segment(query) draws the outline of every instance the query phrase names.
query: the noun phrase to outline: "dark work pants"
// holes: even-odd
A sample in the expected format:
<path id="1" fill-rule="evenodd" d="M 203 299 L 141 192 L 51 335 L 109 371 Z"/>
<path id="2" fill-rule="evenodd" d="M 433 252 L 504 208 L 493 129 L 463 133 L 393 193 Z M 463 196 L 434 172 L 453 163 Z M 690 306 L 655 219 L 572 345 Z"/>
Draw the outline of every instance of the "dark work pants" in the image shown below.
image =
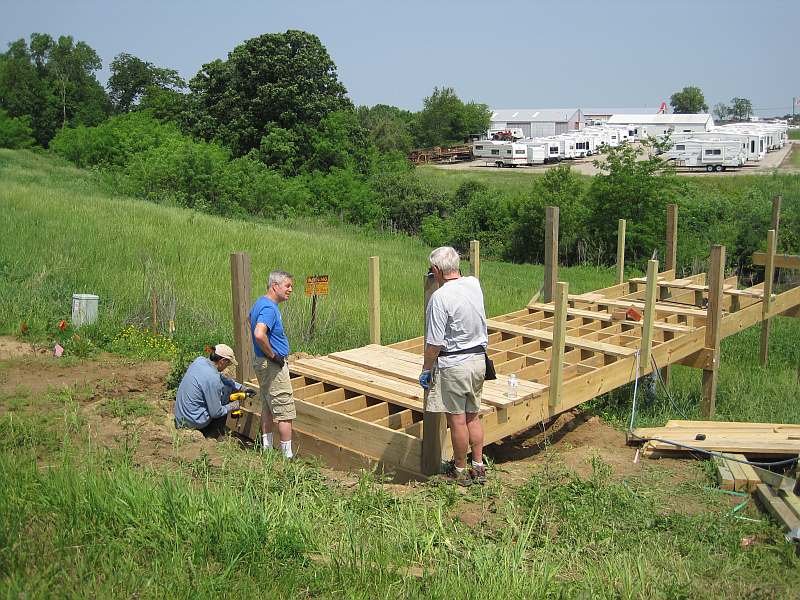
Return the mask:
<path id="1" fill-rule="evenodd" d="M 207 438 L 217 439 L 225 435 L 227 415 L 221 417 L 211 420 L 204 428 L 200 429 L 201 433 Z"/>

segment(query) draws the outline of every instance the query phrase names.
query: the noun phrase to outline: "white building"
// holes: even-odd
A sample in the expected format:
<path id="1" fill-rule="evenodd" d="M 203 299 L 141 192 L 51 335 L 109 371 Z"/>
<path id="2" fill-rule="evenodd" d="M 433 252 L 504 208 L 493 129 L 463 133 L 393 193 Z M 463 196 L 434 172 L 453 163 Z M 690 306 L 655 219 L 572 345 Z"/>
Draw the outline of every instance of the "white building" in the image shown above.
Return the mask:
<path id="1" fill-rule="evenodd" d="M 583 112 L 577 108 L 564 108 L 562 109 L 501 109 L 493 110 L 491 117 L 490 132 L 520 129 L 523 138 L 547 137 L 581 129 L 584 123 Z"/>
<path id="2" fill-rule="evenodd" d="M 608 120 L 606 124 L 627 126 L 633 131 L 636 139 L 643 139 L 647 137 L 663 136 L 672 132 L 685 133 L 710 130 L 715 126 L 712 116 L 706 113 L 694 114 L 626 114 L 613 114 Z"/>

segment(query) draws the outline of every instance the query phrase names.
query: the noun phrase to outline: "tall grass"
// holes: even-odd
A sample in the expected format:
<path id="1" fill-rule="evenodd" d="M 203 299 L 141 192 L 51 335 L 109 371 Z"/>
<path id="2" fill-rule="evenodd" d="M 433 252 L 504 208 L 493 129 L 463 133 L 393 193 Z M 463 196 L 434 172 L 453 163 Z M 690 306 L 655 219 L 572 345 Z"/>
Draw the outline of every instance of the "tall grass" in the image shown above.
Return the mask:
<path id="1" fill-rule="evenodd" d="M 645 468 L 640 475 L 614 479 L 610 465 L 593 458 L 591 475 L 580 477 L 566 469 L 555 454 L 546 454 L 540 471 L 517 488 L 503 487 L 496 479 L 463 495 L 451 486 L 422 485 L 401 496 L 391 495 L 370 472 L 347 485 L 326 480 L 314 465 L 300 461 L 288 463 L 271 455 L 243 454 L 232 445 L 220 444 L 221 463 L 213 467 L 206 455 L 161 469 L 135 466 L 136 432 L 117 450 L 91 449 L 83 429 L 70 426 L 68 418 L 40 421 L 36 405 L 29 410 L 0 416 L 0 593 L 5 597 L 92 597 L 185 598 L 194 597 L 447 598 L 667 598 L 786 597 L 797 584 L 800 562 L 776 526 L 760 518 L 752 506 L 745 512 L 757 522 L 734 519 L 728 497 L 704 488 L 706 476 L 699 467 L 677 488 L 662 469 Z M 691 497 L 691 510 L 685 512 L 674 505 L 675 495 Z M 740 542 L 746 537 L 757 541 L 745 549 Z M 60 447 L 48 443 L 54 438 L 63 440 Z"/>
<path id="2" fill-rule="evenodd" d="M 113 332 L 131 320 L 147 321 L 150 310 L 150 290 L 154 287 L 162 305 L 162 325 L 174 316 L 178 334 L 207 343 L 232 338 L 229 254 L 243 250 L 251 256 L 254 297 L 264 291 L 269 270 L 281 268 L 297 276 L 294 296 L 285 306 L 292 349 L 319 353 L 368 343 L 368 256 L 381 256 L 382 339 L 387 343 L 419 335 L 422 328 L 422 282 L 430 249 L 415 239 L 404 236 L 368 232 L 310 221 L 275 223 L 223 219 L 183 209 L 109 195 L 100 189 L 91 175 L 50 158 L 28 152 L 0 151 L 0 201 L 5 213 L 0 228 L 0 332 L 16 332 L 23 321 L 35 330 L 69 315 L 72 292 L 99 294 L 103 326 Z M 482 261 L 482 275 L 489 314 L 499 314 L 520 308 L 542 284 L 543 272 L 539 266 Z M 330 296 L 320 299 L 317 334 L 309 337 L 310 301 L 302 292 L 306 275 L 330 274 Z M 577 293 L 611 283 L 612 270 L 563 269 L 561 275 Z"/>

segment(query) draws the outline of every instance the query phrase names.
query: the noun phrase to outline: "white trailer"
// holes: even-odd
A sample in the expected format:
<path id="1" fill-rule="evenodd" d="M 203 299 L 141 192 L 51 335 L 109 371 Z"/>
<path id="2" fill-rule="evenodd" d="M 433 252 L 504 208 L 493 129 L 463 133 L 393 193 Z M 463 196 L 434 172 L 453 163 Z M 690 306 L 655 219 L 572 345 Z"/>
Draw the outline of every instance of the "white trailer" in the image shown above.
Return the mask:
<path id="1" fill-rule="evenodd" d="M 545 144 L 536 142 L 525 142 L 525 146 L 527 147 L 527 165 L 534 165 L 543 164 L 546 162 L 547 154 L 547 149 Z"/>
<path id="2" fill-rule="evenodd" d="M 501 142 L 485 140 L 473 143 L 472 152 L 474 157 L 494 163 L 498 167 L 510 166 L 514 167 L 527 164 L 527 157 L 528 153 L 527 146 L 524 144 L 513 142 Z"/>
<path id="3" fill-rule="evenodd" d="M 740 142 L 735 140 L 713 140 L 689 139 L 684 141 L 673 144 L 671 149 L 664 154 L 664 158 L 671 161 L 675 161 L 677 165 L 695 168 L 700 166 L 709 172 L 718 172 L 723 171 L 730 167 L 740 167 L 746 162 L 746 154 Z"/>
<path id="4" fill-rule="evenodd" d="M 564 136 L 569 142 L 574 158 L 583 158 L 595 154 L 597 150 L 597 139 L 593 136 L 585 133 L 582 131 L 579 133 L 575 133 L 565 134 Z"/>
<path id="5" fill-rule="evenodd" d="M 706 132 L 682 133 L 675 133 L 670 137 L 673 144 L 680 143 L 690 139 L 707 140 L 714 141 L 718 140 L 737 141 L 741 144 L 742 148 L 745 153 L 747 161 L 756 162 L 760 161 L 766 154 L 766 146 L 764 137 L 758 135 L 753 133 L 742 132 L 719 128 Z"/>

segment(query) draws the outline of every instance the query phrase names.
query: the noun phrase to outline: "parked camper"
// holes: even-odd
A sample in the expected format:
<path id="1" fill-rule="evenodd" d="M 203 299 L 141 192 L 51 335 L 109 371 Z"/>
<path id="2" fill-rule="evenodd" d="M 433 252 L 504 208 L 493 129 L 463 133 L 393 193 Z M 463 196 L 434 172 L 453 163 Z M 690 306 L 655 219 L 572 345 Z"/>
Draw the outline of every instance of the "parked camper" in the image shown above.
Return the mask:
<path id="1" fill-rule="evenodd" d="M 547 152 L 545 144 L 534 142 L 526 142 L 525 145 L 527 148 L 527 165 L 536 165 L 546 163 L 546 156 Z"/>
<path id="2" fill-rule="evenodd" d="M 713 140 L 689 139 L 677 143 L 673 143 L 672 148 L 664 154 L 665 159 L 675 161 L 679 166 L 696 167 L 702 167 L 709 172 L 718 172 L 723 171 L 730 167 L 739 167 L 743 165 L 746 159 L 746 154 L 740 142 L 735 140 Z"/>
<path id="3" fill-rule="evenodd" d="M 495 164 L 498 167 L 523 165 L 527 164 L 528 149 L 525 144 L 510 142 L 500 142 L 486 140 L 473 143 L 472 153 L 474 157 L 484 159 Z"/>

